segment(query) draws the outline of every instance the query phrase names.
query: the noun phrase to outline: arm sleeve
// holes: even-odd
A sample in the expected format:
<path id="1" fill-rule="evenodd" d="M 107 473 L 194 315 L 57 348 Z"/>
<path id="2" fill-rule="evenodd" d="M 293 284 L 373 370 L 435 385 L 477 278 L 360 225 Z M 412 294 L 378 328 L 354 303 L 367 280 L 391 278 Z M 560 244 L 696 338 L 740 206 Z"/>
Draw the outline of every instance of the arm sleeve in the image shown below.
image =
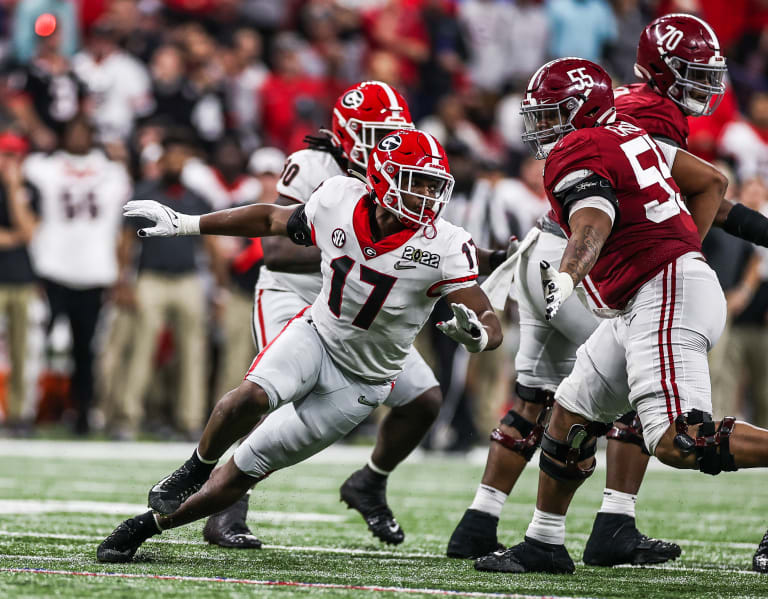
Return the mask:
<path id="1" fill-rule="evenodd" d="M 599 196 L 593 196 L 587 198 L 581 199 L 574 202 L 570 205 L 569 218 L 577 211 L 583 208 L 595 208 L 602 211 L 610 217 L 612 225 L 614 221 L 616 213 L 614 205 L 609 201 L 603 197 Z"/>
<path id="2" fill-rule="evenodd" d="M 675 159 L 678 149 L 677 145 L 666 140 L 661 138 L 655 138 L 655 140 L 662 153 L 665 160 L 670 169 L 671 169 L 674 163 Z"/>
<path id="3" fill-rule="evenodd" d="M 306 205 L 299 205 L 292 213 L 287 223 L 287 230 L 288 236 L 295 244 L 305 246 L 310 246 L 314 245 L 314 241 L 312 233 L 312 229 L 308 222 L 306 212 Z"/>
<path id="4" fill-rule="evenodd" d="M 619 210 L 618 201 L 611 184 L 605 177 L 592 173 L 585 177 L 575 180 L 568 180 L 570 175 L 564 177 L 556 187 L 554 195 L 563 207 L 565 215 L 569 218 L 571 212 L 576 204 L 585 200 L 595 201 L 596 198 L 605 201 L 602 203 L 598 201 L 594 207 L 609 205 L 612 209 L 605 210 L 614 221 Z"/>

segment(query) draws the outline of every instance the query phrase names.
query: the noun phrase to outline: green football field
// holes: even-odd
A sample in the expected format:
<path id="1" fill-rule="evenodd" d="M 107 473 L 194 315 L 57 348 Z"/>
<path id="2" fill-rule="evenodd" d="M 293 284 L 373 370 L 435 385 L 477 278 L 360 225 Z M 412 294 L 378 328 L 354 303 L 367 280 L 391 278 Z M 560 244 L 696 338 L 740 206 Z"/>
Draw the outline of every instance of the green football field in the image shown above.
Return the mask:
<path id="1" fill-rule="evenodd" d="M 141 443 L 113 444 L 92 442 L 0 441 L 0 597 L 219 598 L 266 596 L 285 597 L 433 597 L 617 597 L 662 598 L 768 597 L 768 577 L 750 572 L 751 557 L 768 524 L 768 486 L 765 472 L 742 472 L 714 477 L 655 466 L 649 473 L 638 503 L 638 524 L 646 534 L 677 540 L 684 550 L 681 559 L 661 567 L 587 568 L 578 561 L 601 499 L 605 470 L 598 470 L 580 491 L 568 516 L 567 545 L 578 565 L 574 576 L 504 575 L 475 572 L 472 562 L 443 558 L 448 537 L 473 495 L 482 470 L 482 450 L 466 457 L 414 456 L 390 476 L 389 503 L 406 532 L 406 542 L 395 548 L 383 546 L 369 534 L 358 514 L 339 503 L 338 488 L 348 474 L 366 461 L 367 448 L 337 446 L 294 468 L 275 474 L 254 489 L 248 523 L 266 544 L 263 550 L 239 551 L 211 547 L 201 540 L 202 523 L 164 533 L 143 545 L 132 564 L 104 565 L 95 560 L 96 545 L 124 518 L 143 511 L 149 486 L 183 462 L 193 445 Z M 508 501 L 502 517 L 500 541 L 509 544 L 520 540 L 532 512 L 538 470 L 529 468 Z"/>

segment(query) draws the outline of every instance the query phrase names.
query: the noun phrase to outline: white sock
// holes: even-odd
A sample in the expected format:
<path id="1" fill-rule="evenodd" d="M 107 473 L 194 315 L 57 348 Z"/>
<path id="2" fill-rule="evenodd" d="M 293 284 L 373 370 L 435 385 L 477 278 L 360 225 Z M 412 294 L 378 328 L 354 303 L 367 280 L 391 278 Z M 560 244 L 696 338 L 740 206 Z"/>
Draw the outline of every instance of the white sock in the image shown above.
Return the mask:
<path id="1" fill-rule="evenodd" d="M 599 512 L 604 513 L 623 514 L 635 518 L 635 507 L 637 496 L 632 494 L 625 493 L 607 488 L 605 488 L 603 494 L 603 501 Z"/>
<path id="2" fill-rule="evenodd" d="M 526 536 L 545 543 L 556 545 L 563 545 L 565 537 L 565 524 L 566 516 L 562 515 L 544 512 L 535 508 L 533 517 L 526 532 Z"/>
<path id="3" fill-rule="evenodd" d="M 478 488 L 474 499 L 469 509 L 471 509 L 484 512 L 496 517 L 500 517 L 501 512 L 508 495 L 488 485 L 480 484 Z"/>
<path id="4" fill-rule="evenodd" d="M 374 472 L 380 475 L 384 476 L 388 476 L 391 472 L 392 471 L 387 471 L 377 466 L 373 463 L 372 458 L 369 458 L 368 462 L 367 463 L 368 467 Z"/>
<path id="5" fill-rule="evenodd" d="M 199 448 L 196 448 L 196 454 L 198 459 L 204 464 L 208 464 L 208 465 L 212 464 L 216 464 L 218 461 L 218 459 L 210 460 L 203 459 L 199 452 Z"/>
<path id="6" fill-rule="evenodd" d="M 159 513 L 153 512 L 152 515 L 154 523 L 159 533 L 162 533 L 163 530 L 158 521 L 158 517 Z"/>

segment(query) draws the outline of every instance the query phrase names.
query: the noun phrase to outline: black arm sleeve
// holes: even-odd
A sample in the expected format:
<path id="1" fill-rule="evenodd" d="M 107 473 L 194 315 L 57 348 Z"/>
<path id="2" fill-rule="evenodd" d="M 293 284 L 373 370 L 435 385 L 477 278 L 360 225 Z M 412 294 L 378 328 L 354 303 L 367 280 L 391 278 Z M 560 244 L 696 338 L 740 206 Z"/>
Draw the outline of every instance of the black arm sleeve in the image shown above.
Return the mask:
<path id="1" fill-rule="evenodd" d="M 310 246 L 314 245 L 312 238 L 310 226 L 309 227 L 305 213 L 305 205 L 302 204 L 293 211 L 286 225 L 288 236 L 295 244 L 305 246 Z"/>
<path id="2" fill-rule="evenodd" d="M 615 221 L 618 221 L 619 211 L 619 204 L 610 182 L 605 178 L 593 173 L 589 176 L 563 191 L 555 194 L 555 198 L 560 202 L 563 207 L 566 218 L 568 218 L 570 210 L 573 204 L 579 200 L 591 197 L 598 196 L 607 199 L 614 207 L 616 214 Z"/>
<path id="3" fill-rule="evenodd" d="M 731 209 L 723 226 L 723 230 L 732 235 L 764 247 L 768 247 L 768 219 L 764 215 L 741 204 L 735 203 Z"/>

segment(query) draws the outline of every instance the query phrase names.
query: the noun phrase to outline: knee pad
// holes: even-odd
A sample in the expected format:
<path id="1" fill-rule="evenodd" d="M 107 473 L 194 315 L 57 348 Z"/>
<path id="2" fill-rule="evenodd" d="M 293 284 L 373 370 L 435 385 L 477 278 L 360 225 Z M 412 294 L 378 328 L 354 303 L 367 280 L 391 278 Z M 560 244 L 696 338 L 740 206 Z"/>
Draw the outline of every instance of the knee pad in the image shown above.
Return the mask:
<path id="1" fill-rule="evenodd" d="M 513 410 L 509 410 L 507 414 L 501 420 L 502 424 L 516 428 L 523 438 L 515 438 L 505 433 L 499 428 L 493 429 L 489 440 L 497 442 L 506 448 L 521 455 L 529 462 L 541 442 L 547 418 L 554 403 L 554 393 L 541 389 L 526 387 L 517 383 L 516 390 L 519 397 L 525 401 L 543 405 L 535 423 L 528 420 Z"/>
<path id="2" fill-rule="evenodd" d="M 553 478 L 560 481 L 583 481 L 594 473 L 596 462 L 595 456 L 597 437 L 605 434 L 611 426 L 600 423 L 589 423 L 588 425 L 576 424 L 572 426 L 564 442 L 556 439 L 545 432 L 541 444 L 540 469 Z M 593 457 L 591 465 L 583 470 L 578 463 Z"/>
<path id="3" fill-rule="evenodd" d="M 626 414 L 616 421 L 625 425 L 625 427 L 621 428 L 614 425 L 606 435 L 608 439 L 634 444 L 639 446 L 644 454 L 650 455 L 645 446 L 643 435 L 643 429 L 642 424 L 636 412 L 633 411 Z"/>
<path id="4" fill-rule="evenodd" d="M 734 471 L 738 470 L 735 464 L 734 457 L 729 448 L 729 439 L 735 424 L 735 418 L 727 417 L 722 420 L 716 430 L 715 425 L 710 414 L 699 410 L 691 410 L 688 414 L 679 414 L 675 421 L 676 435 L 674 439 L 674 445 L 685 454 L 695 452 L 698 468 L 701 472 L 716 476 L 722 471 Z M 688 434 L 688 425 L 700 425 L 695 439 Z"/>

